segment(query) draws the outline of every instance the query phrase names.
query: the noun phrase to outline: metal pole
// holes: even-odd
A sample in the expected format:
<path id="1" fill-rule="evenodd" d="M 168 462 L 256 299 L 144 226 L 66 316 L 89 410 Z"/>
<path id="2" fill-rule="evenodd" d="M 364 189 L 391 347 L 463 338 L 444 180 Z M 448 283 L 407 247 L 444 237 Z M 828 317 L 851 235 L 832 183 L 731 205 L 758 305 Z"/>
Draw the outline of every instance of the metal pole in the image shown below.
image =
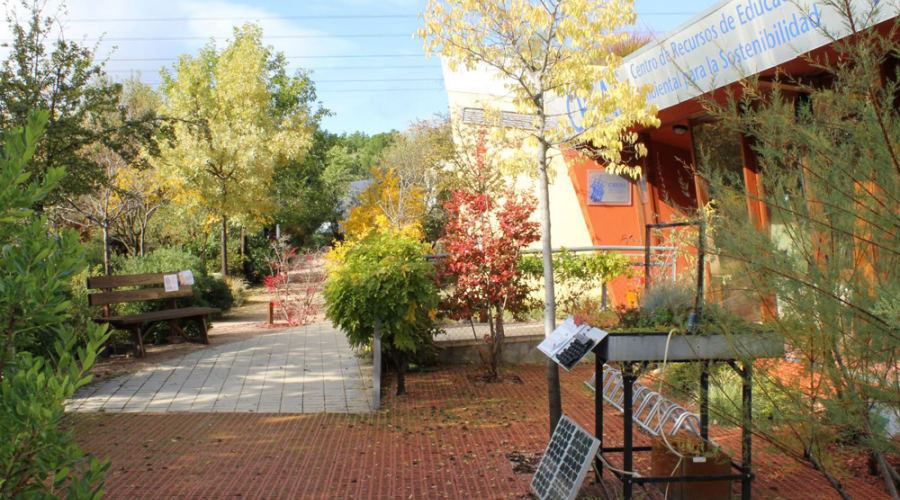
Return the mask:
<path id="1" fill-rule="evenodd" d="M 650 239 L 651 235 L 651 226 L 647 225 L 645 228 L 645 257 L 644 268 L 645 266 L 644 275 L 644 286 L 645 290 L 649 288 L 650 284 L 650 269 L 651 247 L 651 243 Z"/>
<path id="2" fill-rule="evenodd" d="M 631 500 L 633 488 L 632 480 L 633 464 L 633 384 L 636 378 L 632 371 L 633 367 L 631 363 L 626 362 L 623 367 L 622 371 L 623 377 L 624 437 L 624 442 L 623 469 L 626 473 L 622 475 L 623 489 L 623 500 Z"/>
<path id="3" fill-rule="evenodd" d="M 700 433 L 703 440 L 709 440 L 709 361 L 704 361 L 701 366 L 700 383 Z"/>
<path id="4" fill-rule="evenodd" d="M 604 382 L 603 361 L 599 356 L 595 348 L 595 377 L 594 381 L 595 395 L 595 437 L 600 440 L 600 448 L 598 451 L 599 456 L 603 454 L 604 439 L 603 432 L 603 423 L 604 419 L 603 410 L 603 386 Z M 594 461 L 595 469 L 595 478 L 597 483 L 602 480 L 603 466 L 598 456 Z"/>
<path id="5" fill-rule="evenodd" d="M 382 368 L 380 318 L 376 318 L 374 326 L 374 339 L 373 354 L 374 372 L 373 405 L 375 410 L 380 409 L 381 375 Z"/>
<path id="6" fill-rule="evenodd" d="M 750 476 L 752 472 L 752 436 L 751 432 L 752 416 L 752 362 L 745 362 L 741 373 L 743 382 L 742 393 L 743 420 L 742 431 L 742 471 L 745 477 L 741 481 L 741 487 L 742 491 L 741 496 L 742 500 L 751 500 L 752 496 L 752 484 Z"/>

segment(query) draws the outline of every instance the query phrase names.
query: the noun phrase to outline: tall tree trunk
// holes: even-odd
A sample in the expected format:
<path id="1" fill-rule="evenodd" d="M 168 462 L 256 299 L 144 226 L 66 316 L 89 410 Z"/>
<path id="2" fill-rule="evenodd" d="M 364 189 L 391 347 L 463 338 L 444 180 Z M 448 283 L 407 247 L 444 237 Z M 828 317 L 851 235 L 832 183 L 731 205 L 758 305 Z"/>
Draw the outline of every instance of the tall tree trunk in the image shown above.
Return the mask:
<path id="1" fill-rule="evenodd" d="M 394 357 L 397 370 L 397 390 L 396 395 L 405 395 L 405 376 L 408 366 L 408 357 L 406 353 L 398 350 Z"/>
<path id="2" fill-rule="evenodd" d="M 146 230 L 148 223 L 149 214 L 145 211 L 140 219 L 139 242 L 139 255 L 143 258 L 145 255 L 145 236 Z"/>
<path id="3" fill-rule="evenodd" d="M 246 231 L 244 225 L 241 225 L 241 232 L 240 237 L 241 241 L 240 254 L 242 258 L 241 261 L 242 269 L 244 277 L 249 276 L 249 261 L 247 253 L 247 242 Z"/>
<path id="4" fill-rule="evenodd" d="M 102 226 L 103 240 L 103 256 L 104 260 L 103 264 L 104 268 L 104 275 L 111 275 L 110 266 L 110 256 L 109 233 L 109 224 L 106 220 Z"/>
<path id="5" fill-rule="evenodd" d="M 227 258 L 227 218 L 223 213 L 222 217 L 221 228 L 221 272 L 223 277 L 228 275 Z"/>
<path id="6" fill-rule="evenodd" d="M 201 259 L 201 263 L 204 274 L 208 272 L 207 267 L 207 248 L 209 236 L 209 230 L 204 228 L 207 227 L 204 225 L 203 235 L 204 235 L 202 248 Z"/>
<path id="7" fill-rule="evenodd" d="M 496 315 L 495 326 L 491 343 L 490 377 L 494 380 L 499 379 L 499 365 L 505 337 L 503 318 L 503 308 L 500 304 L 496 304 Z"/>
<path id="8" fill-rule="evenodd" d="M 553 271 L 549 191 L 549 180 L 547 160 L 548 145 L 543 141 L 539 141 L 538 161 L 539 173 L 539 198 L 541 213 L 542 251 L 545 293 L 545 336 L 549 337 L 556 327 L 556 317 L 554 275 Z M 562 407 L 558 365 L 552 360 L 548 358 L 547 363 L 548 397 L 549 401 L 550 425 L 551 436 L 562 414 Z"/>

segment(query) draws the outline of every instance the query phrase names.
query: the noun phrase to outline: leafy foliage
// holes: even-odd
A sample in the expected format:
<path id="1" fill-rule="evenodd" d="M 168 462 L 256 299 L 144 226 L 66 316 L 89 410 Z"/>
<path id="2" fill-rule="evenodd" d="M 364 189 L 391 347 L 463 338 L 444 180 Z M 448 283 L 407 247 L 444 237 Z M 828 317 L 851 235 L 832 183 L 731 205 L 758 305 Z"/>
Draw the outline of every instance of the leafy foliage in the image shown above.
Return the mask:
<path id="1" fill-rule="evenodd" d="M 271 274 L 265 278 L 264 282 L 268 292 L 273 296 L 276 310 L 289 325 L 306 325 L 314 320 L 319 310 L 316 299 L 321 291 L 325 276 L 322 270 L 325 250 L 298 252 L 297 248 L 289 245 L 287 236 L 272 242 L 269 263 Z"/>
<path id="2" fill-rule="evenodd" d="M 222 223 L 224 248 L 226 244 L 227 221 L 232 218 L 249 227 L 269 220 L 274 208 L 269 186 L 275 167 L 302 158 L 311 143 L 313 127 L 320 114 L 310 108 L 316 97 L 312 83 L 306 74 L 287 75 L 287 63 L 283 56 L 262 45 L 262 30 L 256 25 L 246 24 L 242 29 L 235 29 L 233 40 L 220 52 L 213 42 L 203 48 L 196 57 L 182 56 L 174 67 L 174 74 L 164 71 L 161 89 L 166 98 L 163 113 L 180 120 L 173 122 L 169 137 L 160 141 L 160 170 L 174 181 L 175 201 L 189 210 L 206 209 Z M 223 274 L 227 274 L 227 248 L 221 253 Z"/>
<path id="3" fill-rule="evenodd" d="M 893 54 L 898 52 L 896 25 L 884 33 L 866 25 L 876 12 L 853 9 L 841 2 L 826 2 L 824 8 L 833 9 L 841 18 L 835 23 L 854 35 L 832 43 L 835 59 L 806 57 L 816 72 L 828 76 L 828 85 L 814 84 L 807 80 L 780 74 L 772 86 L 752 78 L 744 83 L 742 94 L 721 105 L 707 101 L 706 106 L 727 130 L 744 135 L 758 158 L 761 185 L 748 199 L 759 208 L 749 216 L 743 183 L 725 175 L 715 154 L 701 155 L 698 168 L 709 185 L 715 209 L 710 219 L 718 256 L 734 263 L 734 278 L 747 286 L 771 318 L 765 325 L 783 335 L 792 357 L 800 361 L 797 375 L 779 378 L 780 373 L 761 371 L 756 376 L 770 378 L 776 387 L 761 397 L 791 396 L 781 423 L 789 432 L 772 429 L 766 421 L 755 422 L 755 432 L 765 433 L 795 456 L 821 471 L 838 492 L 846 496 L 839 481 L 840 467 L 831 461 L 835 441 L 851 441 L 870 453 L 892 497 L 898 499 L 895 477 L 883 454 L 900 452 L 897 441 L 889 439 L 876 414 L 885 411 L 898 417 L 900 394 L 897 377 L 897 360 L 900 355 L 900 301 L 900 236 L 897 207 L 900 199 L 900 113 L 896 107 L 900 77 Z M 747 223 L 770 229 L 750 231 Z"/>
<path id="4" fill-rule="evenodd" d="M 71 440 L 72 436 L 59 429 L 66 399 L 90 380 L 88 373 L 106 336 L 104 327 L 89 325 L 85 338 L 79 338 L 70 323 L 68 293 L 69 280 L 83 268 L 83 253 L 76 231 L 64 230 L 54 236 L 48 233 L 48 220 L 31 209 L 56 189 L 64 175 L 62 168 L 50 168 L 42 179 L 34 181 L 25 166 L 35 155 L 36 144 L 48 120 L 47 111 L 29 115 L 27 128 L 5 129 L 0 153 L 0 269 L 0 420 L 0 498 L 98 498 L 102 493 L 104 475 L 109 466 L 83 454 Z M 44 339 L 54 339 L 52 352 L 37 354 L 31 352 Z"/>
<path id="5" fill-rule="evenodd" d="M 638 175 L 636 169 L 623 164 L 623 152 L 632 144 L 638 157 L 646 153 L 646 148 L 638 142 L 637 134 L 627 129 L 635 125 L 658 126 L 655 110 L 647 106 L 644 89 L 633 88 L 616 77 L 622 58 L 613 50 L 628 38 L 627 30 L 635 21 L 632 0 L 572 0 L 485 2 L 477 0 L 430 0 L 424 16 L 425 27 L 418 32 L 428 53 L 438 52 L 451 69 L 488 69 L 496 75 L 507 92 L 508 98 L 492 100 L 485 112 L 498 135 L 507 132 L 501 125 L 502 111 L 514 111 L 532 118 L 530 125 L 517 130 L 515 134 L 527 137 L 528 153 L 534 150 L 533 163 L 522 158 L 522 163 L 534 165 L 539 181 L 545 298 L 545 332 L 548 336 L 554 328 L 556 316 L 551 249 L 549 182 L 552 173 L 548 160 L 548 150 L 565 145 L 590 144 L 592 154 L 601 157 L 610 172 Z M 557 366 L 551 362 L 548 366 L 548 383 L 551 432 L 563 413 Z M 554 118 L 563 114 L 567 97 L 577 98 L 581 120 L 577 128 L 566 120 Z"/>
<path id="6" fill-rule="evenodd" d="M 405 391 L 403 376 L 409 356 L 430 346 L 436 331 L 434 320 L 439 299 L 437 287 L 431 278 L 435 268 L 423 258 L 427 246 L 410 237 L 388 233 L 374 233 L 356 244 L 345 248 L 342 267 L 332 270 L 325 284 L 326 316 L 345 332 L 351 345 L 357 347 L 367 347 L 373 342 L 376 321 L 380 321 L 380 331 L 386 353 L 398 367 L 398 395 Z"/>
<path id="7" fill-rule="evenodd" d="M 400 232 L 420 239 L 426 238 L 426 228 L 434 229 L 434 218 L 440 218 L 440 197 L 445 185 L 443 167 L 446 160 L 453 155 L 453 145 L 448 122 L 440 116 L 433 120 L 417 122 L 402 134 L 396 136 L 381 153 L 378 167 L 371 170 L 375 180 L 357 199 L 344 224 L 344 233 L 349 238 L 363 238 L 370 230 Z"/>
<path id="8" fill-rule="evenodd" d="M 424 191 L 418 186 L 401 177 L 394 168 L 383 171 L 373 168 L 374 181 L 360 196 L 357 201 L 358 205 L 350 209 L 347 220 L 343 223 L 344 233 L 348 239 L 364 239 L 370 232 L 392 232 L 420 239 L 424 236 L 422 230 L 425 214 Z"/>
<path id="9" fill-rule="evenodd" d="M 622 254 L 606 252 L 588 253 L 576 253 L 565 249 L 553 255 L 554 280 L 559 290 L 556 296 L 557 300 L 557 306 L 564 315 L 572 315 L 582 304 L 585 298 L 600 289 L 602 285 L 622 276 L 629 276 L 631 271 L 628 258 Z M 539 279 L 542 275 L 543 270 L 541 258 L 529 255 L 521 258 L 520 267 L 525 275 L 533 279 Z"/>
<path id="10" fill-rule="evenodd" d="M 441 279 L 452 282 L 446 303 L 453 316 L 471 319 L 473 315 L 480 313 L 487 315 L 490 333 L 485 338 L 486 349 L 481 354 L 490 379 L 497 379 L 504 337 L 503 312 L 520 313 L 527 309 L 527 301 L 531 288 L 518 269 L 522 250 L 539 239 L 539 223 L 530 220 L 537 204 L 533 197 L 520 194 L 497 175 L 497 168 L 479 155 L 479 161 L 471 167 L 473 181 L 469 188 L 454 191 L 450 200 L 444 204 L 449 219 L 445 229 L 445 235 L 439 242 L 440 248 L 448 254 L 440 264 Z"/>
<path id="11" fill-rule="evenodd" d="M 45 109 L 53 111 L 47 122 L 45 137 L 36 147 L 34 158 L 29 163 L 28 171 L 34 174 L 46 173 L 53 168 L 67 168 L 67 180 L 40 202 L 51 205 L 70 196 L 86 193 L 96 186 L 99 163 L 86 152 L 89 147 L 101 143 L 118 150 L 118 137 L 111 126 L 91 126 L 91 117 L 116 115 L 121 86 L 103 78 L 102 64 L 96 64 L 94 51 L 88 47 L 58 36 L 57 31 L 63 23 L 56 14 L 43 14 L 44 2 L 22 0 L 5 4 L 7 8 L 7 20 L 12 37 L 11 44 L 4 43 L 10 50 L 0 69 L 0 129 L 25 126 L 32 109 Z M 47 45 L 47 40 L 55 40 L 53 47 Z"/>

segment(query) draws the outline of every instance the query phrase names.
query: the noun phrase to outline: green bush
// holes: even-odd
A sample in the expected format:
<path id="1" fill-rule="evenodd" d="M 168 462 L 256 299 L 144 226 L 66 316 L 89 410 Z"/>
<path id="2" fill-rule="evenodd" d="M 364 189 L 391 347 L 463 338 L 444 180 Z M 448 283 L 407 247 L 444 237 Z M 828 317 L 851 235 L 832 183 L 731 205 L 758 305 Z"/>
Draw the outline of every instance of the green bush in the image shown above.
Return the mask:
<path id="1" fill-rule="evenodd" d="M 94 499 L 102 497 L 104 476 L 110 465 L 84 455 L 72 441 L 72 435 L 59 429 L 66 399 L 91 379 L 88 373 L 106 336 L 105 328 L 91 324 L 86 325 L 85 338 L 79 339 L 71 323 L 69 293 L 70 279 L 84 268 L 84 250 L 75 231 L 65 229 L 51 234 L 46 217 L 41 217 L 32 209 L 58 186 L 64 174 L 63 169 L 48 169 L 41 180 L 31 180 L 25 165 L 33 157 L 35 143 L 42 133 L 48 117 L 46 112 L 30 113 L 26 129 L 4 130 L 0 158 L 0 304 L 0 352 L 0 498 L 19 499 L 55 498 Z M 48 344 L 54 347 L 46 353 Z"/>
<path id="2" fill-rule="evenodd" d="M 188 303 L 181 307 L 198 306 L 219 308 L 225 311 L 230 310 L 234 304 L 234 297 L 230 286 L 224 281 L 220 279 L 207 276 L 200 276 L 195 278 L 195 284 L 193 288 L 194 296 L 190 298 L 179 299 Z"/>
<path id="3" fill-rule="evenodd" d="M 180 248 L 174 247 L 172 248 L 161 248 L 148 253 L 144 257 L 134 256 L 122 259 L 116 264 L 117 274 L 129 275 L 136 274 L 144 274 L 168 272 L 177 272 L 191 269 L 195 276 L 207 274 L 201 265 L 200 258 L 193 254 Z"/>
<path id="4" fill-rule="evenodd" d="M 365 347 L 371 345 L 374 337 L 374 325 L 379 319 L 383 348 L 388 358 L 393 360 L 398 369 L 398 394 L 404 394 L 404 375 L 411 355 L 427 350 L 433 343 L 433 338 L 437 330 L 434 320 L 439 299 L 437 287 L 432 278 L 434 267 L 424 258 L 425 246 L 414 239 L 399 235 L 377 233 L 345 249 L 342 266 L 330 275 L 325 285 L 326 315 L 346 333 L 352 347 Z"/>

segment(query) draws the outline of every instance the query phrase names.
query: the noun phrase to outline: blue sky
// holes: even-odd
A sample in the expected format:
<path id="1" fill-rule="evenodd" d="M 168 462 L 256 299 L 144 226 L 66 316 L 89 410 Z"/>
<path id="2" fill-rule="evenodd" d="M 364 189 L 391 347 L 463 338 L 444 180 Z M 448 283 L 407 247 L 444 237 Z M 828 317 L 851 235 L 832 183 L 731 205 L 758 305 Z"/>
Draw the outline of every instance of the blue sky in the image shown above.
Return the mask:
<path id="1" fill-rule="evenodd" d="M 393 129 L 402 130 L 417 118 L 425 118 L 447 109 L 439 60 L 425 58 L 421 40 L 411 38 L 423 22 L 416 17 L 428 4 L 422 0 L 334 0 L 329 2 L 217 0 L 69 0 L 66 6 L 64 33 L 69 40 L 85 38 L 90 43 L 103 36 L 98 48 L 98 57 L 108 58 L 107 69 L 112 76 L 125 79 L 133 71 L 139 71 L 144 82 L 159 83 L 159 67 L 170 65 L 181 52 L 193 54 L 213 36 L 223 43 L 235 25 L 257 20 L 264 30 L 265 41 L 288 56 L 292 67 L 312 69 L 320 101 L 335 114 L 323 121 L 324 128 L 336 133 L 358 131 L 373 134 Z M 711 1 L 689 0 L 678 5 L 661 0 L 635 0 L 639 17 L 637 28 L 663 32 L 675 27 L 710 5 Z M 9 39 L 8 31 L 4 25 L 0 30 L 0 38 Z M 53 12 L 58 2 L 51 1 L 47 12 Z"/>

